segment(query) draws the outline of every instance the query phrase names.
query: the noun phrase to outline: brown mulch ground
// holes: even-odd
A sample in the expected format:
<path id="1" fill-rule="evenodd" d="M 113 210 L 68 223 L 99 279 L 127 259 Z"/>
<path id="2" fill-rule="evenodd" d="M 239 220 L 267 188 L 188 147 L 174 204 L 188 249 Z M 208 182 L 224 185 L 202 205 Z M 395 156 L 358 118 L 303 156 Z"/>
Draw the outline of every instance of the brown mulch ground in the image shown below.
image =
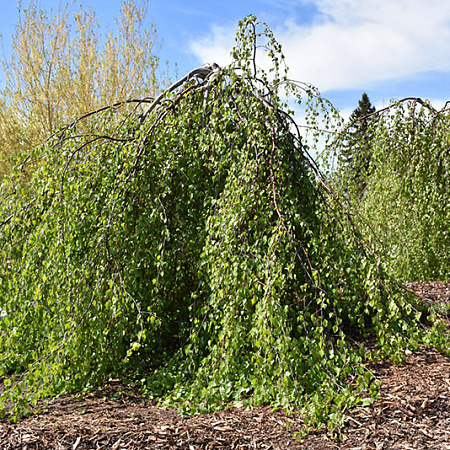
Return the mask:
<path id="1" fill-rule="evenodd" d="M 54 400 L 42 414 L 28 418 L 17 424 L 0 422 L 0 450 L 13 449 L 29 450 L 34 449 L 188 449 L 362 449 L 450 449 L 450 358 L 429 349 L 424 348 L 410 354 L 406 364 L 401 367 L 383 363 L 373 369 L 382 383 L 380 399 L 368 407 L 358 407 L 348 412 L 343 433 L 347 439 L 343 441 L 329 440 L 324 432 L 310 435 L 301 443 L 292 436 L 302 428 L 301 418 L 274 411 L 268 408 L 256 408 L 251 411 L 236 409 L 189 417 L 179 417 L 175 411 L 157 407 L 130 393 L 124 395 L 122 386 L 112 386 L 83 397 L 70 396 Z M 416 283 L 411 287 L 426 300 L 446 303 L 450 301 L 450 286 L 439 283 Z"/>

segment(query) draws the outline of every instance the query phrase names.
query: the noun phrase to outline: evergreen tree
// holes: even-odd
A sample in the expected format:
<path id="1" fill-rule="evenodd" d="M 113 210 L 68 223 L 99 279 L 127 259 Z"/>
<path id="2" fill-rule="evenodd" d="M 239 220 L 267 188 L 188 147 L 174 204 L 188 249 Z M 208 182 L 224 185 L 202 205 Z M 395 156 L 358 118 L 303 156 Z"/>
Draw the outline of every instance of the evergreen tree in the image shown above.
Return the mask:
<path id="1" fill-rule="evenodd" d="M 343 174 L 344 182 L 347 192 L 352 192 L 361 196 L 366 184 L 366 179 L 370 172 L 371 154 L 371 144 L 373 137 L 371 130 L 374 119 L 373 113 L 377 110 L 371 103 L 367 93 L 363 93 L 362 97 L 357 108 L 352 113 L 350 117 L 343 146 L 341 150 L 341 165 Z"/>

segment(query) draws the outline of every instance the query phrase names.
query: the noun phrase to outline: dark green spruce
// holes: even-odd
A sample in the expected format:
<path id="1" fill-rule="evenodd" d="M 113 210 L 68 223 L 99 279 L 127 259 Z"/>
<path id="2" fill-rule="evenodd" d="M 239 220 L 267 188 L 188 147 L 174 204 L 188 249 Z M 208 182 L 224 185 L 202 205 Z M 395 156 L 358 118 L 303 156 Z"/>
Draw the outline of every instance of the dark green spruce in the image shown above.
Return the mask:
<path id="1" fill-rule="evenodd" d="M 363 93 L 361 100 L 359 100 L 359 106 L 352 112 L 342 145 L 340 155 L 342 168 L 347 184 L 346 188 L 350 193 L 354 193 L 361 197 L 366 185 L 366 180 L 370 173 L 373 133 L 372 128 L 375 118 L 373 114 L 377 110 L 371 103 L 367 93 Z"/>

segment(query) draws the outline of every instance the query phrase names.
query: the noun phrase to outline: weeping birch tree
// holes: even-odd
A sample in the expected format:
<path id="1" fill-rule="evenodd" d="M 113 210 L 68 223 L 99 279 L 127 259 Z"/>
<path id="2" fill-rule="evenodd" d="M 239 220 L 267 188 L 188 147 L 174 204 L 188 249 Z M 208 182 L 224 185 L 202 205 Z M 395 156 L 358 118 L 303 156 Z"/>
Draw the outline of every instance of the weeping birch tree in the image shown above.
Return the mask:
<path id="1" fill-rule="evenodd" d="M 31 155 L 37 167 L 24 194 L 14 177 L 2 186 L 0 230 L 0 298 L 3 317 L 0 323 L 0 373 L 5 387 L 1 395 L 4 413 L 16 417 L 37 407 L 42 399 L 79 390 L 90 390 L 113 377 L 132 377 L 145 395 L 188 412 L 210 411 L 227 406 L 258 405 L 300 409 L 306 423 L 339 425 L 347 408 L 370 402 L 378 387 L 366 365 L 373 358 L 388 357 L 401 362 L 405 348 L 414 348 L 426 339 L 436 345 L 445 341 L 436 321 L 428 331 L 419 322 L 428 309 L 387 277 L 385 266 L 355 227 L 355 222 L 338 195 L 327 186 L 282 98 L 287 92 L 305 107 L 312 128 L 319 112 L 333 124 L 333 111 L 313 87 L 287 81 L 281 48 L 268 28 L 251 16 L 240 22 L 231 66 L 221 68 L 213 64 L 193 70 L 152 101 L 147 99 L 103 108 L 69 123 Z M 372 337 L 377 347 L 354 346 L 349 336 Z M 258 69 L 260 58 L 269 58 L 270 72 Z M 146 110 L 138 115 L 129 106 Z"/>

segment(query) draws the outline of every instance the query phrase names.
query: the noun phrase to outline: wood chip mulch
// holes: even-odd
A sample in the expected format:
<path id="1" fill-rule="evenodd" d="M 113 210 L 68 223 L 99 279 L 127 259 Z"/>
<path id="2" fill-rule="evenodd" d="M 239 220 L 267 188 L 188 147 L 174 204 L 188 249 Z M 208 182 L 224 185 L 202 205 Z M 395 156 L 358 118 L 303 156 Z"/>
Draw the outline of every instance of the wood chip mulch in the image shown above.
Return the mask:
<path id="1" fill-rule="evenodd" d="M 94 449 L 189 449 L 346 449 L 351 450 L 415 449 L 450 450 L 450 358 L 428 348 L 423 348 L 419 351 L 409 354 L 406 365 L 396 366 L 386 363 L 376 366 L 373 370 L 382 383 L 380 398 L 368 407 L 357 407 L 347 412 L 343 432 L 345 439 L 337 440 L 328 438 L 326 432 L 314 433 L 301 442 L 293 436 L 303 428 L 301 418 L 295 415 L 289 416 L 280 411 L 274 412 L 269 408 L 256 408 L 250 411 L 234 409 L 189 417 L 181 417 L 173 410 L 158 407 L 146 401 L 120 385 L 114 385 L 82 397 L 70 396 L 53 400 L 41 414 L 29 417 L 16 425 L 0 421 L 0 450 L 65 449 L 75 450 Z M 428 300 L 448 302 L 450 298 L 450 286 L 439 283 L 416 283 L 413 287 L 419 295 Z"/>

